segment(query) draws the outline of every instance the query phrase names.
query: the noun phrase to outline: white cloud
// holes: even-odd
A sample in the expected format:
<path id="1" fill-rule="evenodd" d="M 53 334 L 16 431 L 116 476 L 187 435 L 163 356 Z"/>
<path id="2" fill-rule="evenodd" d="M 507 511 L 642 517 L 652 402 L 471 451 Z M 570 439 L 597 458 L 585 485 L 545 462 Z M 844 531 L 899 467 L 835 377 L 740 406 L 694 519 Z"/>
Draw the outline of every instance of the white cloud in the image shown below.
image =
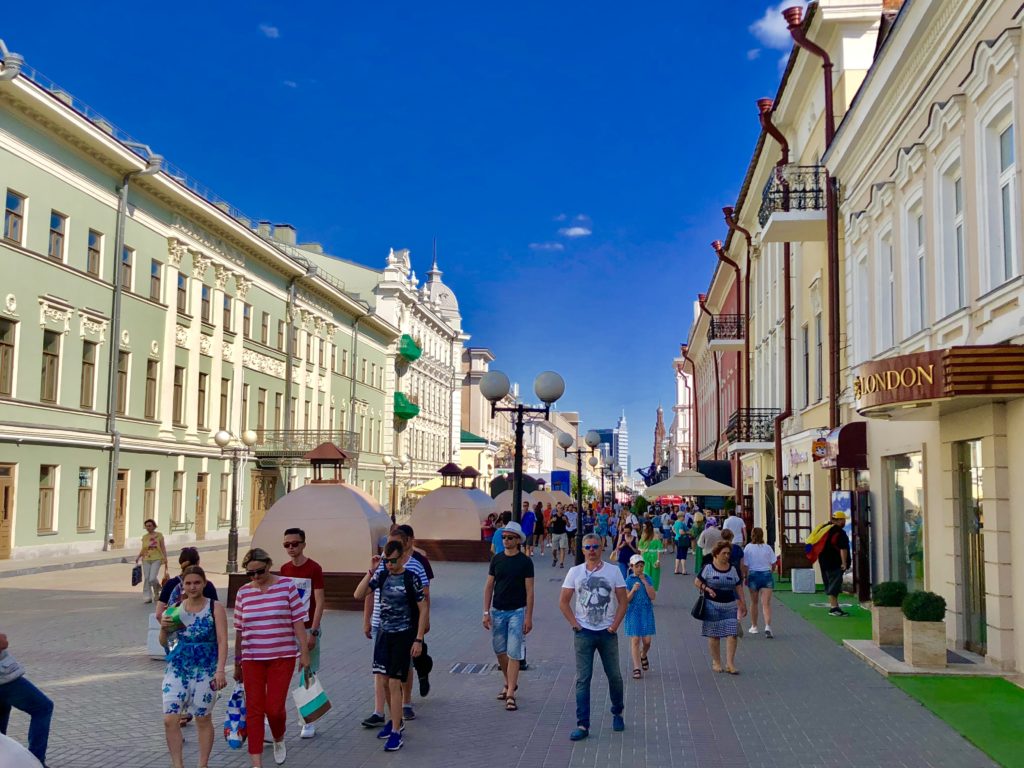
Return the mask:
<path id="1" fill-rule="evenodd" d="M 269 39 L 276 39 L 280 37 L 280 32 L 277 27 L 266 23 L 259 24 L 260 31 Z"/>
<path id="2" fill-rule="evenodd" d="M 532 250 L 539 251 L 560 251 L 564 250 L 564 246 L 562 243 L 554 242 L 542 242 L 536 243 L 530 243 L 528 247 Z"/>
<path id="3" fill-rule="evenodd" d="M 567 219 L 567 215 L 564 213 L 560 213 L 553 218 L 554 221 L 559 222 L 565 221 Z"/>
<path id="4" fill-rule="evenodd" d="M 290 80 L 285 80 L 281 82 L 286 87 L 294 89 L 298 87 L 297 82 Z"/>
<path id="5" fill-rule="evenodd" d="M 760 57 L 761 49 L 759 48 L 754 48 L 749 50 L 748 50 L 746 55 L 747 59 L 751 61 L 755 60 Z"/>
<path id="6" fill-rule="evenodd" d="M 560 235 L 572 238 L 588 236 L 592 234 L 592 230 L 588 228 L 580 226 L 574 226 L 570 227 L 560 228 L 558 231 Z"/>
<path id="7" fill-rule="evenodd" d="M 779 3 L 768 7 L 761 18 L 750 25 L 749 30 L 765 47 L 781 50 L 788 50 L 792 45 L 792 39 L 788 30 L 786 22 L 782 15 L 784 9 L 794 6 L 800 6 L 806 10 L 806 2 L 802 0 L 784 0 Z"/>

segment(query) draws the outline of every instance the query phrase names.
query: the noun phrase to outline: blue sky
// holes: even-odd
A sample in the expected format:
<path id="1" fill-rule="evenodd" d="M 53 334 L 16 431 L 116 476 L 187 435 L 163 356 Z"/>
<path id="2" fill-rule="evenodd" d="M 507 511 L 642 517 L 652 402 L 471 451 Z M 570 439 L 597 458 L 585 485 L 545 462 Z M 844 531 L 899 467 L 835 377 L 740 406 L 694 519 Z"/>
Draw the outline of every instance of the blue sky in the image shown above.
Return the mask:
<path id="1" fill-rule="evenodd" d="M 320 241 L 330 253 L 381 267 L 389 247 L 409 247 L 419 276 L 429 268 L 431 240 L 437 236 L 441 268 L 459 298 L 472 345 L 491 347 L 501 368 L 530 392 L 536 372 L 557 369 L 568 382 L 561 409 L 581 411 L 586 428 L 612 426 L 623 408 L 629 421 L 633 467 L 650 463 L 656 406 L 674 401 L 671 361 L 689 330 L 694 295 L 706 288 L 715 260 L 708 243 L 725 235 L 720 208 L 735 201 L 758 132 L 755 99 L 774 95 L 788 42 L 776 5 L 767 3 L 611 2 L 426 3 L 182 2 L 172 7 L 104 2 L 102 14 L 88 3 L 55 1 L 38 10 L 27 3 L 6 6 L 0 34 L 27 62 L 252 216 L 296 225 L 301 241 Z"/>

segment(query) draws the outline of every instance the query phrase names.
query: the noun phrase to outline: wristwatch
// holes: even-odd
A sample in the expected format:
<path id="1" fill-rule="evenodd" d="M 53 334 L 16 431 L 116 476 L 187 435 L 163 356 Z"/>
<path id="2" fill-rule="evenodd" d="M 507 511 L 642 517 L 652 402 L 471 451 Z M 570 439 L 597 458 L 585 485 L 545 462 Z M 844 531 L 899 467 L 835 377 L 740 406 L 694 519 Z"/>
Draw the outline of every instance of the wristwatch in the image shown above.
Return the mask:
<path id="1" fill-rule="evenodd" d="M 310 634 L 314 637 L 318 637 L 322 634 L 320 629 L 312 629 L 311 631 L 310 629 Z"/>

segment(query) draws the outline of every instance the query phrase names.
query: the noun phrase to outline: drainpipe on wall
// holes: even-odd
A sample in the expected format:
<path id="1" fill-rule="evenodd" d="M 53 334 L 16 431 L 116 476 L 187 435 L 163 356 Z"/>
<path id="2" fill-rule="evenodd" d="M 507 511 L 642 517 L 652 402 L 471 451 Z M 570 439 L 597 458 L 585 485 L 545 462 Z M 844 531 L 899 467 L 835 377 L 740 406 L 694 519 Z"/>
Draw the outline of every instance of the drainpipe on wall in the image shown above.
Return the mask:
<path id="1" fill-rule="evenodd" d="M 113 286 L 110 331 L 110 352 L 108 368 L 106 430 L 110 436 L 111 446 L 108 469 L 107 507 L 106 511 L 103 550 L 108 551 L 113 548 L 114 540 L 113 528 L 115 515 L 120 453 L 121 436 L 117 428 L 116 400 L 117 388 L 118 358 L 120 349 L 121 313 L 123 292 L 122 275 L 122 254 L 125 243 L 125 226 L 128 213 L 128 195 L 131 179 L 157 174 L 161 169 L 163 157 L 151 152 L 147 146 L 130 142 L 123 142 L 130 148 L 147 152 L 146 168 L 123 175 L 118 192 L 118 204 L 116 216 L 112 288 Z"/>
<path id="2" fill-rule="evenodd" d="M 720 261 L 731 266 L 735 275 L 735 288 L 737 312 L 741 317 L 746 318 L 745 307 L 741 299 L 741 286 L 742 280 L 740 268 L 737 263 L 726 255 L 721 240 L 716 240 L 711 245 Z M 738 376 L 737 374 L 739 393 L 737 400 L 737 408 L 742 407 L 743 391 L 747 366 L 743 351 L 737 351 Z M 738 453 L 732 458 L 734 488 L 736 492 L 736 499 L 738 507 L 742 499 L 742 485 L 740 475 L 740 462 Z M 745 318 L 743 332 L 746 340 L 746 321 Z"/>
<path id="3" fill-rule="evenodd" d="M 357 358 L 359 327 L 360 322 L 371 315 L 366 313 L 355 318 L 352 327 L 351 359 L 352 363 L 352 374 L 350 378 L 349 427 L 349 431 L 355 434 L 355 411 Z M 353 465 L 350 472 L 350 483 L 355 485 L 358 479 L 358 459 Z M 359 436 L 360 451 L 361 449 L 361 435 Z"/>
<path id="4" fill-rule="evenodd" d="M 839 384 L 839 298 L 838 183 L 826 170 L 827 283 L 829 303 L 829 332 L 828 336 L 829 374 L 829 429 L 835 429 L 839 424 L 839 408 L 838 404 Z M 825 50 L 808 39 L 802 25 L 802 9 L 798 6 L 785 9 L 783 14 L 792 38 L 798 46 L 822 60 L 824 83 L 824 143 L 826 152 L 833 141 L 835 133 L 835 122 L 833 96 L 833 62 Z M 839 469 L 831 469 L 830 474 L 832 490 L 839 489 Z"/>
<path id="5" fill-rule="evenodd" d="M 688 346 L 683 343 L 680 347 L 682 357 L 690 364 L 692 372 L 693 390 L 693 398 L 691 402 L 691 441 L 690 466 L 696 470 L 697 466 L 697 454 L 699 443 L 699 420 L 698 397 L 698 372 L 697 367 L 693 359 L 688 355 Z"/>
<path id="6" fill-rule="evenodd" d="M 782 428 L 784 421 L 792 415 L 792 342 L 791 253 L 791 244 L 787 241 L 783 246 L 784 358 L 784 407 L 774 420 L 775 475 L 777 503 L 776 507 L 777 519 L 776 541 L 782 544 L 783 505 L 782 446 Z M 785 137 L 774 124 L 771 117 L 774 102 L 770 99 L 758 99 L 759 117 L 762 128 L 780 144 L 780 158 L 776 165 L 777 172 L 789 162 L 789 145 Z M 783 209 L 788 210 L 789 205 L 788 192 L 784 186 Z"/>
<path id="7" fill-rule="evenodd" d="M 717 462 L 721 438 L 721 385 L 719 367 L 718 353 L 710 349 L 714 366 L 716 401 L 716 437 L 713 457 Z M 705 302 L 706 297 L 703 295 L 699 295 L 699 306 L 701 311 L 708 316 L 709 323 L 713 320 L 713 316 L 706 307 Z"/>

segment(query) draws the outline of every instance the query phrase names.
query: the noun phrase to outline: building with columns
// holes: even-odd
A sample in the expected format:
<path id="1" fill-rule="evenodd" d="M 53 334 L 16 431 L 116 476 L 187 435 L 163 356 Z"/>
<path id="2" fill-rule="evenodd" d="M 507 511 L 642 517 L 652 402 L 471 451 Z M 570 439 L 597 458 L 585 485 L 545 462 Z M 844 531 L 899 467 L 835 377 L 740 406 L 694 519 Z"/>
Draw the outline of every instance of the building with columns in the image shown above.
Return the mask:
<path id="1" fill-rule="evenodd" d="M 668 430 L 669 454 L 669 463 L 670 475 L 694 465 L 691 425 L 693 416 L 693 390 L 692 377 L 684 368 L 684 358 L 678 357 L 672 362 L 675 375 L 675 402 L 672 409 L 673 417 Z"/>
<path id="2" fill-rule="evenodd" d="M 0 81 L 0 176 L 6 209 L 0 255 L 4 268 L 0 318 L 0 559 L 94 551 L 105 545 L 134 552 L 146 518 L 153 518 L 172 544 L 226 536 L 231 517 L 232 465 L 212 439 L 219 430 L 257 433 L 252 459 L 237 478 L 242 533 L 258 524 L 266 508 L 290 487 L 310 479 L 300 457 L 320 442 L 335 441 L 350 454 L 348 479 L 381 500 L 385 492 L 381 454 L 389 447 L 391 412 L 387 374 L 403 328 L 373 311 L 366 298 L 347 288 L 289 246 L 295 230 L 252 221 L 31 69 Z M 119 215 L 118 194 L 125 177 L 130 179 L 125 217 Z M 119 223 L 124 227 L 124 247 L 114 253 Z M 123 291 L 113 289 L 117 274 Z"/>

